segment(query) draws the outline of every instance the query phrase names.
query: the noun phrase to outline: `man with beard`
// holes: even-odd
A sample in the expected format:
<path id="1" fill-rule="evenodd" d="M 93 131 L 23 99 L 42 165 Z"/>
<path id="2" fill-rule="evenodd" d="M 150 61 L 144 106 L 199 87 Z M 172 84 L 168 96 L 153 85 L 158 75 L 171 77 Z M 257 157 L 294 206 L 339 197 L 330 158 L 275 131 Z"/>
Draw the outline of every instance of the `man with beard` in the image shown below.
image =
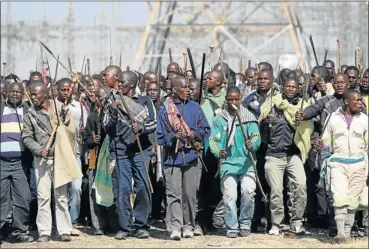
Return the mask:
<path id="1" fill-rule="evenodd" d="M 336 243 L 342 243 L 348 240 L 351 234 L 351 230 L 355 220 L 355 215 L 356 211 L 359 207 L 361 198 L 368 198 L 368 196 L 362 197 L 362 192 L 368 180 L 367 158 L 368 144 L 368 116 L 361 112 L 362 102 L 362 96 L 357 90 L 348 90 L 343 96 L 344 105 L 334 112 L 327 123 L 327 127 L 321 139 L 317 141 L 318 146 L 330 151 L 333 155 L 329 158 L 328 167 L 330 168 L 331 190 L 337 230 L 337 234 L 333 241 Z"/>
<path id="2" fill-rule="evenodd" d="M 52 230 L 52 218 L 50 202 L 51 200 L 51 191 L 54 191 L 55 201 L 56 224 L 58 232 L 61 236 L 61 241 L 72 241 L 70 236 L 72 229 L 71 218 L 68 205 L 68 200 L 67 183 L 57 188 L 52 187 L 54 171 L 54 159 L 55 143 L 48 148 L 47 145 L 54 128 L 57 124 L 57 120 L 56 115 L 59 115 L 60 122 L 63 122 L 63 126 L 67 129 L 69 138 L 75 137 L 75 126 L 73 120 L 69 111 L 56 102 L 57 109 L 61 111 L 60 115 L 55 112 L 52 100 L 47 100 L 47 86 L 43 83 L 35 83 L 30 86 L 30 93 L 32 101 L 34 105 L 34 109 L 29 109 L 24 118 L 24 128 L 22 136 L 23 141 L 26 147 L 30 150 L 34 157 L 35 172 L 37 185 L 38 211 L 37 220 L 37 226 L 39 234 L 39 242 L 49 242 Z M 45 159 L 41 165 L 42 159 Z"/>
<path id="3" fill-rule="evenodd" d="M 286 79 L 283 85 L 283 95 L 279 94 L 273 97 L 272 102 L 269 98 L 262 108 L 260 129 L 265 138 L 267 145 L 265 169 L 266 179 L 271 190 L 270 196 L 271 200 L 270 205 L 272 227 L 269 232 L 270 235 L 278 235 L 280 232 L 280 226 L 284 217 L 283 206 L 283 184 L 284 174 L 286 173 L 288 178 L 290 196 L 292 205 L 291 213 L 290 228 L 291 232 L 302 235 L 305 231 L 302 222 L 307 200 L 306 191 L 306 178 L 303 164 L 306 159 L 311 146 L 310 139 L 313 127 L 313 123 L 302 122 L 297 126 L 294 120 L 295 112 L 301 108 L 301 99 L 298 98 L 298 82 L 294 79 Z M 263 118 L 267 115 L 266 119 Z"/>
<path id="4" fill-rule="evenodd" d="M 227 94 L 226 99 L 227 103 L 227 107 L 220 112 L 215 118 L 211 137 L 210 138 L 210 148 L 212 153 L 223 160 L 219 170 L 221 181 L 221 187 L 223 196 L 224 210 L 224 221 L 228 238 L 245 237 L 251 234 L 251 222 L 254 212 L 254 192 L 256 188 L 255 174 L 252 159 L 249 153 L 254 153 L 258 148 L 260 144 L 260 136 L 255 116 L 243 106 L 240 107 L 241 99 L 240 91 L 236 86 L 232 86 L 227 89 Z M 240 197 L 241 201 L 239 219 L 237 213 L 237 191 L 239 185 L 240 187 Z M 243 129 L 246 130 L 248 138 L 244 138 Z M 239 109 L 240 121 L 236 116 Z"/>
<path id="5" fill-rule="evenodd" d="M 1 202 L 0 209 L 0 230 L 4 226 L 7 216 L 9 207 L 12 206 L 12 232 L 8 238 L 16 242 L 32 242 L 33 238 L 27 234 L 28 226 L 29 207 L 31 199 L 30 189 L 27 183 L 26 175 L 23 170 L 31 167 L 32 161 L 32 156 L 24 146 L 21 139 L 21 134 L 23 126 L 23 118 L 28 107 L 21 102 L 24 94 L 23 86 L 19 83 L 15 83 L 9 84 L 7 101 L 0 104 L 1 116 L 1 154 L 0 159 L 1 163 L 0 170 L 0 180 L 1 192 L 0 196 Z"/>
<path id="6" fill-rule="evenodd" d="M 154 111 L 154 107 L 151 100 L 148 96 L 140 96 L 135 92 L 138 81 L 138 76 L 135 72 L 129 71 L 121 72 L 119 67 L 110 66 L 105 69 L 104 73 L 107 84 L 113 89 L 109 97 L 114 100 L 109 106 L 104 118 L 104 126 L 110 139 L 109 152 L 109 157 L 112 167 L 114 167 L 113 192 L 115 196 L 118 210 L 120 229 L 114 238 L 119 240 L 126 239 L 131 231 L 130 216 L 133 212 L 134 218 L 134 225 L 137 229 L 136 238 L 147 238 L 150 236 L 147 224 L 151 210 L 151 200 L 149 179 L 147 173 L 147 167 L 149 163 L 149 150 L 151 150 L 151 145 L 148 135 L 155 131 L 156 127 L 156 121 Z M 130 197 L 133 191 L 136 195 L 133 207 L 131 211 Z M 123 97 L 127 108 L 121 105 Z M 138 143 L 136 133 L 139 136 L 141 147 Z M 121 85 L 118 93 L 118 81 Z M 132 188 L 132 178 L 134 182 L 134 186 Z"/>
<path id="7" fill-rule="evenodd" d="M 196 196 L 199 179 L 198 160 L 198 156 L 197 150 L 208 137 L 210 128 L 207 122 L 203 112 L 198 104 L 188 99 L 190 94 L 189 84 L 184 76 L 177 76 L 172 79 L 174 97 L 166 100 L 158 115 L 158 124 L 157 133 L 158 143 L 164 147 L 166 154 L 164 165 L 164 170 L 166 182 L 167 212 L 167 230 L 171 233 L 170 238 L 174 240 L 181 240 L 181 229 L 183 238 L 190 238 L 194 236 L 193 231 L 195 225 L 196 209 Z"/>

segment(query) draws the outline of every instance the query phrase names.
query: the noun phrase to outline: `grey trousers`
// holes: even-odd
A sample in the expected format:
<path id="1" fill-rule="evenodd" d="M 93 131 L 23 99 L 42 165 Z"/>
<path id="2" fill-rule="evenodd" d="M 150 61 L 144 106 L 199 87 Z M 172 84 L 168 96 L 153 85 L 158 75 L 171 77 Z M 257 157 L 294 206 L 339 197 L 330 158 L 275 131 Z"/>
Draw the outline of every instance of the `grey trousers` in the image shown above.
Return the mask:
<path id="1" fill-rule="evenodd" d="M 30 190 L 27 181 L 26 177 L 23 170 L 21 160 L 14 161 L 12 162 L 1 160 L 0 171 L 0 230 L 5 223 L 9 209 L 12 208 L 12 236 L 16 237 L 27 232 L 28 228 L 29 204 L 30 206 L 31 197 Z"/>
<path id="2" fill-rule="evenodd" d="M 196 209 L 196 199 L 199 179 L 198 160 L 195 160 L 187 166 L 181 166 L 177 167 L 171 166 L 165 166 L 164 170 L 166 182 L 167 213 L 166 220 L 167 229 L 169 232 L 185 230 L 193 230 L 195 225 Z"/>
<path id="3" fill-rule="evenodd" d="M 280 225 L 284 217 L 283 192 L 283 177 L 285 172 L 287 173 L 288 181 L 291 188 L 289 191 L 292 205 L 291 214 L 291 227 L 302 226 L 302 220 L 306 206 L 307 201 L 306 182 L 306 178 L 303 164 L 301 160 L 298 156 L 294 156 L 279 158 L 267 156 L 265 166 L 265 173 L 266 179 L 271 189 L 270 197 L 271 223 L 278 226 Z"/>
<path id="4" fill-rule="evenodd" d="M 37 187 L 38 212 L 36 221 L 38 230 L 40 236 L 44 235 L 51 236 L 52 228 L 52 215 L 50 203 L 51 203 L 51 197 L 52 191 L 54 191 L 55 203 L 55 210 L 56 224 L 59 235 L 70 235 L 72 230 L 72 226 L 68 203 L 68 197 L 67 184 L 64 185 L 57 188 L 54 188 L 53 184 L 54 172 L 53 168 L 54 164 L 53 160 L 45 160 L 41 166 L 39 166 L 41 158 L 34 157 L 35 172 Z"/>

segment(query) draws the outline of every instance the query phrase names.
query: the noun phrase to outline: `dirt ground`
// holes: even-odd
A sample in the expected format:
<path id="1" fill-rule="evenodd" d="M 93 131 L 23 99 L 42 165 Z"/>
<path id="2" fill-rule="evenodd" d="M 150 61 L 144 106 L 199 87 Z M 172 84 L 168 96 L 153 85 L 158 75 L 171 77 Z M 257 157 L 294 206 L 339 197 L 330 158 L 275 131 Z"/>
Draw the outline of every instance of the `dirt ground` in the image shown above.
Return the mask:
<path id="1" fill-rule="evenodd" d="M 331 240 L 324 230 L 309 230 L 306 235 L 295 238 L 286 238 L 282 235 L 276 236 L 272 236 L 265 234 L 252 234 L 245 238 L 228 239 L 224 236 L 217 234 L 195 237 L 191 239 L 183 239 L 180 241 L 175 241 L 169 240 L 169 235 L 161 228 L 154 228 L 150 231 L 152 238 L 142 240 L 134 238 L 130 238 L 126 240 L 120 241 L 114 239 L 114 234 L 103 236 L 92 236 L 88 234 L 88 229 L 81 229 L 81 234 L 77 237 L 72 237 L 72 242 L 60 242 L 58 237 L 53 236 L 52 241 L 45 243 L 13 244 L 5 242 L 0 246 L 2 248 L 368 248 L 368 238 L 355 239 L 348 243 L 338 245 L 331 244 Z"/>

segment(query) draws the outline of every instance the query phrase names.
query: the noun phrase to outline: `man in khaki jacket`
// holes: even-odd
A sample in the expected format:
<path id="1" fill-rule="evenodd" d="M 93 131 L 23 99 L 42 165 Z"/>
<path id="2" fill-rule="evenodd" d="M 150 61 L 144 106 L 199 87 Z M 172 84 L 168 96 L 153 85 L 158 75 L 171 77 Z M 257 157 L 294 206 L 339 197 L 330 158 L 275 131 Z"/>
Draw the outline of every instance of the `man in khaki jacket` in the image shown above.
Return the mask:
<path id="1" fill-rule="evenodd" d="M 22 134 L 23 144 L 30 150 L 34 157 L 34 163 L 37 186 L 38 212 L 36 221 L 39 234 L 38 242 L 49 242 L 52 230 L 52 216 L 50 204 L 52 191 L 54 190 L 55 198 L 55 203 L 56 223 L 58 232 L 61 236 L 61 241 L 71 241 L 70 235 L 72 228 L 68 205 L 67 184 L 70 180 L 66 175 L 73 174 L 68 167 L 75 165 L 63 157 L 64 152 L 59 154 L 61 147 L 70 154 L 75 153 L 76 147 L 68 144 L 74 145 L 76 141 L 72 141 L 75 137 L 75 126 L 70 113 L 66 108 L 62 108 L 61 103 L 56 103 L 57 106 L 61 129 L 58 128 L 56 139 L 51 140 L 51 146 L 49 146 L 50 137 L 53 137 L 57 127 L 57 120 L 53 100 L 47 99 L 47 88 L 45 84 L 41 83 L 35 83 L 30 88 L 30 93 L 34 108 L 29 109 L 24 118 L 24 129 Z M 67 139 L 59 139 L 62 134 L 67 135 Z M 65 157 L 73 158 L 72 154 Z"/>
<path id="2" fill-rule="evenodd" d="M 350 90 L 344 94 L 344 106 L 331 114 L 331 118 L 327 118 L 327 127 L 322 138 L 323 142 L 319 140 L 320 146 L 324 145 L 324 149 L 330 150 L 333 153 L 329 160 L 328 165 L 331 171 L 331 190 L 333 197 L 333 204 L 337 229 L 337 235 L 334 239 L 334 242 L 341 243 L 347 240 L 350 236 L 350 232 L 354 222 L 356 211 L 359 207 L 363 190 L 367 181 L 368 174 L 367 161 L 368 142 L 367 138 L 368 134 L 368 116 L 360 111 L 362 106 L 362 95 L 357 90 Z"/>

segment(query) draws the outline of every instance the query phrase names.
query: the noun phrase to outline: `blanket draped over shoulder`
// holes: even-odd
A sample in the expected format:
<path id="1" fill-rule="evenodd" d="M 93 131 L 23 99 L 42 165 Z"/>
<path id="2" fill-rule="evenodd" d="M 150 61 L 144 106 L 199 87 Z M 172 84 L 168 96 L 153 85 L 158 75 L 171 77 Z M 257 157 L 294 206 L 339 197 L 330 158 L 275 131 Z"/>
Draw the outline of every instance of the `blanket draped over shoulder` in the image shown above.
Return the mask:
<path id="1" fill-rule="evenodd" d="M 134 100 L 127 96 L 123 96 L 123 97 L 128 109 L 129 109 L 130 113 L 135 121 L 139 123 L 144 123 L 144 121 L 148 116 L 148 110 L 146 106 L 142 106 L 142 105 L 135 102 Z M 127 112 L 122 104 L 120 107 L 125 113 L 127 113 Z M 121 101 L 121 99 L 119 95 L 117 95 L 116 98 L 120 100 L 118 101 Z M 123 122 L 128 122 L 127 119 L 122 119 Z"/>
<path id="2" fill-rule="evenodd" d="M 273 95 L 272 102 L 272 106 L 270 102 L 272 100 L 268 97 L 261 107 L 261 113 L 259 117 L 259 123 L 266 118 L 271 110 L 271 106 L 277 108 L 275 109 L 283 110 L 284 116 L 290 125 L 295 128 L 295 121 L 296 123 L 295 116 L 296 112 L 301 108 L 301 99 L 297 105 L 290 104 L 286 99 L 283 99 L 281 94 Z M 294 141 L 296 145 L 299 149 L 301 154 L 301 157 L 303 164 L 306 160 L 309 152 L 311 148 L 311 143 L 310 138 L 313 131 L 313 121 L 310 120 L 306 121 L 300 121 L 295 134 Z M 303 108 L 306 108 L 308 104 L 304 100 L 304 104 Z"/>
<path id="3" fill-rule="evenodd" d="M 76 157 L 76 128 L 74 123 L 69 112 L 69 121 L 66 123 L 60 122 L 56 132 L 55 142 L 54 163 L 54 188 L 57 188 L 66 184 L 76 179 L 82 178 L 82 172 L 80 167 L 77 162 Z M 57 121 L 54 109 L 52 116 L 52 122 L 53 128 L 57 125 Z M 60 103 L 56 102 L 58 111 L 62 108 Z M 52 104 L 53 110 L 55 106 Z"/>
<path id="4" fill-rule="evenodd" d="M 184 131 L 184 132 L 188 137 L 191 133 L 191 131 L 190 129 L 184 121 L 182 116 L 178 116 L 178 114 L 180 114 L 177 108 L 174 103 L 173 99 L 172 98 L 168 98 L 163 104 L 168 114 L 168 118 L 170 125 L 175 131 L 180 130 Z M 185 147 L 192 147 L 187 143 L 186 143 Z"/>

